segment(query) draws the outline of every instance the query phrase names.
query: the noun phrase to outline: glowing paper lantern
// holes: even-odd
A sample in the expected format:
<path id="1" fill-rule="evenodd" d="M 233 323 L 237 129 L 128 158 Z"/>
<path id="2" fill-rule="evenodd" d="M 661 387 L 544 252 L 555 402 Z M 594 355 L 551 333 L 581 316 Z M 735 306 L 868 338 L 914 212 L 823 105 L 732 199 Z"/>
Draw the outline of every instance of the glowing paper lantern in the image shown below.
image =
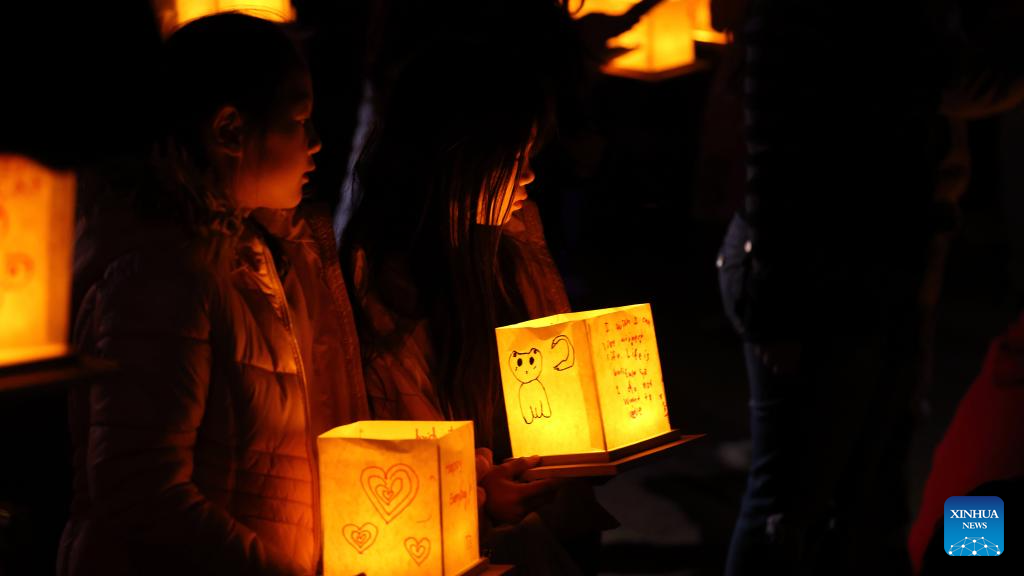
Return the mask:
<path id="1" fill-rule="evenodd" d="M 324 544 L 324 576 L 364 574 L 461 574 L 482 564 L 479 554 L 474 440 L 472 422 L 382 421 L 364 421 L 336 428 L 318 437 Z"/>
<path id="2" fill-rule="evenodd" d="M 74 174 L 54 171 L 22 156 L 0 154 L 0 366 L 58 357 L 68 353 L 67 339 L 69 310 L 75 187 Z"/>
<path id="3" fill-rule="evenodd" d="M 515 456 L 541 455 L 545 463 L 605 461 L 644 447 L 671 434 L 661 369 L 650 306 L 644 304 L 551 316 L 497 329 L 496 334 L 511 444 Z"/>
<path id="4" fill-rule="evenodd" d="M 687 0 L 691 15 L 691 21 L 693 28 L 693 36 L 696 41 L 713 44 L 726 44 L 728 41 L 728 36 L 724 33 L 716 30 L 712 27 L 711 0 Z"/>
<path id="5" fill-rule="evenodd" d="M 609 41 L 609 47 L 633 48 L 628 52 L 615 58 L 605 68 L 605 72 L 618 75 L 647 77 L 664 75 L 692 64 L 695 59 L 691 4 L 693 0 L 664 0 L 642 17 L 635 27 Z M 612 14 L 621 14 L 637 3 L 637 0 L 586 0 L 575 16 L 579 17 L 592 12 Z"/>
<path id="6" fill-rule="evenodd" d="M 174 30 L 195 19 L 217 13 L 233 11 L 241 12 L 269 20 L 281 22 L 287 22 L 295 20 L 295 12 L 290 0 L 153 0 L 155 10 L 161 22 L 161 30 L 165 37 L 170 35 Z"/>

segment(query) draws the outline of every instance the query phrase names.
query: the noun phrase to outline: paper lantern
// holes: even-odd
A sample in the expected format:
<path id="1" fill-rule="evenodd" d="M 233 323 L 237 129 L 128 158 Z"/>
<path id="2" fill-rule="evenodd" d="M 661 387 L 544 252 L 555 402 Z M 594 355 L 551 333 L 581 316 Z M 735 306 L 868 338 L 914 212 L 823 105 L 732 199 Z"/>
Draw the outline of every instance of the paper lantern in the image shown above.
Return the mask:
<path id="1" fill-rule="evenodd" d="M 726 44 L 729 40 L 727 34 L 714 29 L 712 25 L 711 4 L 711 0 L 687 0 L 690 11 L 693 30 L 694 41 L 712 44 Z"/>
<path id="2" fill-rule="evenodd" d="M 74 174 L 51 170 L 25 157 L 0 154 L 0 366 L 59 357 L 68 353 L 67 339 L 69 310 L 75 187 Z"/>
<path id="3" fill-rule="evenodd" d="M 612 459 L 671 435 L 666 399 L 650 305 L 644 304 L 551 316 L 497 329 L 496 336 L 512 450 L 515 456 L 541 455 L 546 463 L 598 462 Z"/>
<path id="4" fill-rule="evenodd" d="M 235 11 L 278 22 L 287 22 L 295 20 L 295 12 L 290 0 L 152 0 L 155 10 L 161 23 L 161 29 L 164 36 L 169 36 L 176 29 L 193 20 L 206 16 L 223 12 Z"/>
<path id="5" fill-rule="evenodd" d="M 320 469 L 321 503 L 324 537 L 324 576 L 364 574 L 462 574 L 482 564 L 479 553 L 473 422 L 385 421 L 364 421 L 336 428 L 318 437 Z"/>
<path id="6" fill-rule="evenodd" d="M 635 27 L 609 41 L 609 47 L 633 48 L 629 52 L 615 58 L 605 66 L 604 71 L 611 74 L 644 78 L 664 76 L 693 64 L 695 60 L 694 42 L 691 19 L 692 15 L 691 0 L 664 0 L 642 17 Z M 592 12 L 612 14 L 622 14 L 638 2 L 635 0 L 587 0 L 576 14 L 576 18 Z"/>

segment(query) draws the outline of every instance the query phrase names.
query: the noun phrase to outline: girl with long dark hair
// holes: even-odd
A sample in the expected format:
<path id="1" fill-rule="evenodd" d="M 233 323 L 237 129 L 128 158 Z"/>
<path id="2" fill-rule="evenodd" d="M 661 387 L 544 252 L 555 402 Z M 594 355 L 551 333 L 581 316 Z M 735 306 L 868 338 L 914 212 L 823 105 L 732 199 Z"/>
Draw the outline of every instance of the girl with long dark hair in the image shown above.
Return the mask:
<path id="1" fill-rule="evenodd" d="M 419 44 L 391 61 L 386 84 L 375 86 L 377 118 L 355 171 L 360 202 L 342 240 L 344 259 L 353 286 L 368 397 L 375 419 L 473 420 L 481 456 L 478 477 L 484 490 L 486 521 L 546 533 L 546 537 L 521 539 L 542 544 L 521 546 L 510 558 L 527 572 L 577 570 L 563 548 L 551 543 L 593 534 L 609 519 L 591 499 L 579 507 L 594 513 L 595 523 L 563 540 L 536 514 L 546 502 L 567 492 L 551 481 L 523 482 L 516 477 L 535 461 L 521 458 L 493 467 L 489 453 L 499 462 L 511 456 L 494 333 L 495 327 L 570 310 L 563 284 L 546 248 L 536 207 L 528 198 L 527 187 L 534 178 L 530 158 L 552 132 L 562 42 L 573 42 L 564 7 L 553 1 L 462 3 L 440 29 L 424 29 Z M 495 539 L 491 545 L 501 548 L 509 540 Z"/>

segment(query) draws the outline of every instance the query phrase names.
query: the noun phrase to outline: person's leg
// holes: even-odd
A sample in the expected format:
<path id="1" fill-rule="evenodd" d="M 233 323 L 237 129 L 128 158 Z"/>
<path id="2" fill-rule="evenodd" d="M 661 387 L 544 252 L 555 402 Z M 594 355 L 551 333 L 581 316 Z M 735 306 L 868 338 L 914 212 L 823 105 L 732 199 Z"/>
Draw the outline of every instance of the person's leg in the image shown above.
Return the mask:
<path id="1" fill-rule="evenodd" d="M 799 376 L 775 374 L 765 366 L 755 353 L 752 344 L 744 344 L 750 389 L 750 417 L 752 454 L 747 486 L 731 543 L 725 572 L 727 576 L 773 573 L 792 574 L 800 555 L 802 524 L 795 516 L 800 514 L 795 510 L 796 498 L 792 491 L 796 483 L 800 458 L 798 437 L 800 433 L 798 408 L 802 385 Z"/>

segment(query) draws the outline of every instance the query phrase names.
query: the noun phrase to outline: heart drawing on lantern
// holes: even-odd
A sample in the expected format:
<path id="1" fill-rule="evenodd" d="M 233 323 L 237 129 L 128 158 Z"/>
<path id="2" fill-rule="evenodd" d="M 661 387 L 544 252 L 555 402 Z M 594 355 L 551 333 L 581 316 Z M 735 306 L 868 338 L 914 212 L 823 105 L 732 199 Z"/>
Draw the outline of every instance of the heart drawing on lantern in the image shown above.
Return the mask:
<path id="1" fill-rule="evenodd" d="M 376 540 L 378 533 L 378 529 L 374 524 L 366 522 L 361 527 L 354 524 L 346 524 L 342 529 L 343 537 L 357 552 L 361 554 L 371 546 Z"/>
<path id="2" fill-rule="evenodd" d="M 382 467 L 371 466 L 364 469 L 361 474 L 361 483 L 365 493 L 374 507 L 385 521 L 389 523 L 405 510 L 411 503 L 417 495 L 419 484 L 417 475 L 411 467 L 405 464 L 394 464 L 386 472 Z"/>
<path id="3" fill-rule="evenodd" d="M 32 279 L 35 265 L 31 257 L 22 253 L 5 253 L 0 261 L 0 308 L 2 308 L 5 293 L 14 292 L 28 285 Z M 2 203 L 0 203 L 0 241 L 5 240 L 10 229 L 10 218 Z"/>
<path id="4" fill-rule="evenodd" d="M 415 561 L 417 565 L 421 565 L 425 559 L 429 556 L 430 550 L 430 543 L 429 539 L 425 537 L 418 540 L 413 537 L 409 537 L 404 540 L 404 545 L 411 558 Z"/>

